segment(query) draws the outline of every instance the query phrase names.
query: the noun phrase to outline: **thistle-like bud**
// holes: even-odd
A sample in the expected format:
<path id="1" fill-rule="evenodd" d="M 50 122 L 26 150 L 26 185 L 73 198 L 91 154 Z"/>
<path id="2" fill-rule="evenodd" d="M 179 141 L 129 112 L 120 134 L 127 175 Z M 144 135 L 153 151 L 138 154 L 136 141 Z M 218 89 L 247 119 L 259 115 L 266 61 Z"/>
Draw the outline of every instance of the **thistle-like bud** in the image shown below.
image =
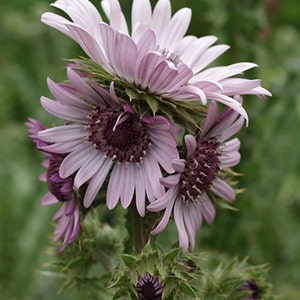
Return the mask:
<path id="1" fill-rule="evenodd" d="M 139 276 L 136 288 L 137 293 L 140 300 L 160 300 L 162 299 L 163 287 L 160 283 L 157 276 L 154 275 L 154 276 L 147 272 L 146 272 L 144 276 L 142 277 Z"/>

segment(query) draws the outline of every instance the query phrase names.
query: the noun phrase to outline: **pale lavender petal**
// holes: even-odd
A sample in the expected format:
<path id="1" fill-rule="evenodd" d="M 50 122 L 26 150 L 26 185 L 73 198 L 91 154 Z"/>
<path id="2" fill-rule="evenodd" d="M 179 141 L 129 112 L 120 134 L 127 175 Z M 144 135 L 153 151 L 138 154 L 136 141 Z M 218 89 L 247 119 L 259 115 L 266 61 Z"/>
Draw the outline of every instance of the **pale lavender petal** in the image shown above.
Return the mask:
<path id="1" fill-rule="evenodd" d="M 119 2 L 116 0 L 103 0 L 101 3 L 103 9 L 110 22 L 110 26 L 114 29 L 119 31 L 128 35 L 128 29 L 127 25 L 126 20 L 122 12 Z"/>
<path id="2" fill-rule="evenodd" d="M 215 100 L 226 105 L 227 106 L 231 108 L 237 112 L 242 116 L 243 116 L 246 121 L 246 125 L 248 125 L 248 115 L 246 111 L 241 104 L 234 99 L 225 95 L 223 95 L 215 93 L 208 93 L 207 95 L 211 100 Z"/>
<path id="3" fill-rule="evenodd" d="M 223 154 L 219 156 L 220 166 L 221 169 L 225 169 L 230 168 L 236 165 L 240 162 L 241 156 L 239 152 L 235 152 L 231 153 L 227 154 L 229 155 Z"/>
<path id="4" fill-rule="evenodd" d="M 134 81 L 134 75 L 137 56 L 137 47 L 131 38 L 123 34 L 117 33 L 116 35 L 115 42 L 114 57 L 115 57 L 114 61 L 115 65 L 114 64 L 115 69 L 120 76 L 126 79 L 130 83 Z"/>
<path id="5" fill-rule="evenodd" d="M 257 67 L 257 65 L 253 63 L 244 62 L 242 63 L 238 63 L 227 66 L 213 67 L 203 71 L 194 76 L 191 82 L 195 82 L 203 80 L 210 80 L 219 81 L 226 78 L 239 74 L 243 73 L 245 71 L 254 67 Z"/>
<path id="6" fill-rule="evenodd" d="M 145 193 L 146 189 L 145 185 L 146 185 L 144 178 L 143 170 L 141 168 L 137 167 L 135 171 L 136 181 L 135 185 L 136 193 L 135 195 L 136 199 L 136 207 L 138 212 L 141 217 L 144 217 L 145 215 Z"/>
<path id="7" fill-rule="evenodd" d="M 186 135 L 185 135 L 184 139 L 186 147 L 187 153 L 187 157 L 191 156 L 194 152 L 197 147 L 197 143 L 194 137 L 194 136 L 188 134 Z"/>
<path id="8" fill-rule="evenodd" d="M 154 31 L 159 41 L 158 40 L 158 45 L 165 46 L 161 44 L 160 43 L 163 38 L 162 36 L 171 18 L 171 4 L 169 0 L 159 0 L 156 4 L 155 6 L 152 14 L 151 27 Z"/>
<path id="9" fill-rule="evenodd" d="M 47 13 L 42 14 L 41 19 L 42 22 L 47 25 L 61 32 L 67 36 L 73 39 L 73 37 L 72 35 L 65 25 L 67 24 L 71 24 L 73 23 L 69 21 L 63 17 L 60 16 L 50 12 L 45 12 Z"/>
<path id="10" fill-rule="evenodd" d="M 75 178 L 74 179 L 74 187 L 76 188 L 80 188 L 80 186 L 86 182 L 95 175 L 95 174 L 101 167 L 104 162 L 106 158 L 106 154 L 97 150 L 93 150 L 91 153 L 90 152 L 86 158 L 85 157 L 86 160 L 82 166 L 80 168 L 76 174 Z"/>
<path id="11" fill-rule="evenodd" d="M 59 202 L 57 199 L 52 193 L 48 192 L 41 200 L 41 204 L 44 205 L 48 206 L 49 205 L 55 204 Z"/>
<path id="12" fill-rule="evenodd" d="M 180 53 L 180 57 L 183 62 L 189 66 L 193 70 L 194 74 L 200 71 L 203 66 L 203 56 L 202 58 L 203 53 L 218 39 L 214 36 L 207 36 L 196 39 L 195 39 L 191 41 L 183 39 L 181 40 L 181 44 L 179 44 L 180 50 L 179 48 Z M 176 51 L 178 54 L 178 49 Z"/>
<path id="13" fill-rule="evenodd" d="M 193 65 L 193 71 L 194 69 L 197 73 L 198 72 L 206 67 L 220 56 L 231 47 L 227 46 L 229 45 L 216 45 L 218 46 L 213 46 L 208 49 L 201 55 L 201 59 L 197 60 L 199 61 Z M 216 80 L 216 78 L 213 79 Z"/>
<path id="14" fill-rule="evenodd" d="M 92 178 L 90 181 L 84 197 L 83 204 L 85 208 L 87 208 L 91 205 L 102 186 L 108 174 L 113 163 L 111 159 L 107 158 L 97 172 Z"/>
<path id="15" fill-rule="evenodd" d="M 150 211 L 154 212 L 161 211 L 165 209 L 169 206 L 171 206 L 172 207 L 175 200 L 178 196 L 178 188 L 176 187 L 171 188 L 159 198 L 154 201 L 147 206 L 147 209 Z"/>
<path id="16" fill-rule="evenodd" d="M 117 204 L 121 195 L 121 193 L 122 185 L 120 184 L 122 181 L 120 165 L 116 164 L 113 168 L 110 178 L 107 190 L 107 206 L 110 210 L 114 208 Z"/>
<path id="17" fill-rule="evenodd" d="M 53 81 L 49 78 L 47 80 L 48 87 L 52 95 L 63 104 L 71 106 L 77 107 L 80 109 L 86 109 L 87 111 L 91 109 L 91 108 L 90 104 L 89 104 L 82 99 L 71 93 L 65 88 L 60 84 L 58 84 Z"/>
<path id="18" fill-rule="evenodd" d="M 216 102 L 215 101 L 211 101 L 209 106 L 207 114 L 204 125 L 203 126 L 201 134 L 201 139 L 205 139 L 204 138 L 210 129 L 211 129 L 215 122 L 217 118 L 218 114 L 218 106 Z"/>
<path id="19" fill-rule="evenodd" d="M 216 212 L 214 206 L 209 198 L 205 192 L 202 196 L 201 202 L 200 204 L 201 212 L 205 220 L 208 224 L 212 224 L 215 218 Z"/>
<path id="20" fill-rule="evenodd" d="M 77 108 L 71 108 L 58 102 L 42 96 L 40 101 L 43 108 L 51 114 L 59 118 L 69 121 L 78 122 L 83 124 L 87 124 L 88 122 L 86 112 L 86 110 L 82 110 Z"/>
<path id="21" fill-rule="evenodd" d="M 141 167 L 143 168 L 145 176 L 145 182 L 146 182 L 150 183 L 146 185 L 146 191 L 148 199 L 150 203 L 154 201 L 161 196 L 164 192 L 164 187 L 160 184 L 159 180 L 162 176 L 161 171 L 159 165 L 156 160 L 152 157 L 151 152 L 149 152 L 147 156 L 146 155 L 141 163 Z"/>
<path id="22" fill-rule="evenodd" d="M 79 124 L 75 124 L 73 125 L 64 125 L 51 128 L 43 130 L 38 133 L 38 137 L 44 141 L 52 143 L 69 142 L 69 141 L 80 140 L 87 136 L 87 132 L 84 126 Z"/>
<path id="23" fill-rule="evenodd" d="M 184 204 L 186 203 L 181 203 L 181 207 L 183 216 L 183 221 L 186 232 L 188 236 L 188 241 L 190 250 L 193 251 L 193 250 L 195 246 L 195 240 L 196 234 L 200 227 L 202 222 L 202 218 L 201 211 L 199 205 L 193 205 L 195 204 L 189 205 Z"/>
<path id="24" fill-rule="evenodd" d="M 180 178 L 180 174 L 173 174 L 175 175 L 170 175 L 166 177 L 160 179 L 160 183 L 164 186 L 168 188 L 170 188 L 176 186 L 179 182 Z"/>
<path id="25" fill-rule="evenodd" d="M 137 77 L 135 83 L 137 84 L 141 84 L 141 88 L 144 89 L 148 86 L 148 83 L 156 66 L 165 59 L 164 56 L 154 52 L 149 52 L 151 53 L 146 54 L 141 61 L 139 66 L 138 67 L 138 72 Z"/>
<path id="26" fill-rule="evenodd" d="M 186 160 L 184 159 L 174 159 L 171 163 L 171 165 L 176 172 L 181 173 L 184 171 L 186 164 Z"/>
<path id="27" fill-rule="evenodd" d="M 98 105 L 103 105 L 103 100 L 95 90 L 88 85 L 82 77 L 71 68 L 69 67 L 67 70 L 68 77 L 73 86 L 77 88 L 76 89 L 80 95 L 84 95 L 84 99 L 90 101 L 95 104 Z"/>
<path id="28" fill-rule="evenodd" d="M 107 66 L 106 62 L 105 57 L 102 52 L 102 50 L 100 46 L 93 36 L 83 28 L 79 27 L 75 24 L 67 24 L 66 26 L 71 34 L 74 40 L 78 43 L 88 56 L 92 58 L 94 60 L 101 65 Z"/>
<path id="29" fill-rule="evenodd" d="M 179 10 L 178 10 L 173 16 L 167 26 L 164 30 L 163 37 L 158 42 L 162 48 L 167 48 L 170 52 L 174 52 L 175 49 L 178 44 L 178 42 L 185 34 L 189 26 L 191 19 L 191 9 L 187 8 L 183 8 Z"/>
<path id="30" fill-rule="evenodd" d="M 84 0 L 79 0 L 75 1 L 71 0 L 59 0 L 54 3 L 50 4 L 53 6 L 60 9 L 70 16 L 73 21 L 84 28 L 90 30 L 93 34 L 97 33 L 97 28 L 95 24 L 102 21 L 102 19 L 98 11 L 95 7 L 90 1 Z M 87 14 L 90 18 L 84 18 Z"/>
<path id="31" fill-rule="evenodd" d="M 82 143 L 82 139 L 76 139 L 74 140 L 68 141 L 64 141 L 60 143 L 57 143 L 46 146 L 41 147 L 41 151 L 42 150 L 46 152 L 50 152 L 59 154 L 70 153 Z"/>
<path id="32" fill-rule="evenodd" d="M 223 180 L 217 177 L 213 180 L 211 190 L 218 196 L 223 199 L 229 202 L 231 202 L 235 200 L 235 193 L 232 187 L 227 183 Z"/>
<path id="33" fill-rule="evenodd" d="M 179 241 L 179 247 L 185 251 L 188 250 L 189 244 L 189 238 L 185 227 L 184 220 L 183 209 L 183 205 L 185 205 L 182 201 L 178 200 L 175 203 L 174 207 L 174 211 L 173 213 L 174 215 L 174 219 L 178 233 Z"/>
<path id="34" fill-rule="evenodd" d="M 170 65 L 171 64 L 167 61 L 163 61 L 157 65 L 153 71 L 151 75 L 147 84 L 149 88 L 149 92 L 152 93 L 158 93 L 161 91 L 163 91 L 166 86 L 170 85 L 170 84 L 176 77 L 178 73 L 178 72 L 175 67 Z"/>
<path id="35" fill-rule="evenodd" d="M 258 79 L 252 80 L 250 80 L 242 78 L 227 78 L 221 81 L 221 82 L 223 89 L 223 93 L 227 95 L 234 95 L 238 94 L 240 95 L 249 94 L 250 91 L 260 86 L 261 82 L 262 81 Z"/>
<path id="36" fill-rule="evenodd" d="M 137 45 L 138 53 L 137 57 L 136 58 L 136 72 L 138 71 L 138 67 L 140 64 L 141 60 L 145 55 L 151 51 L 155 51 L 156 49 L 156 38 L 155 33 L 151 30 L 147 30 L 141 35 L 136 44 Z"/>
<path id="37" fill-rule="evenodd" d="M 121 199 L 120 201 L 123 208 L 126 209 L 130 204 L 132 200 L 135 189 L 135 184 L 136 180 L 135 169 L 134 165 L 131 163 L 127 164 L 123 162 L 120 166 L 121 178 L 122 176 L 123 182 L 118 183 L 122 186 L 123 190 L 121 194 Z"/>
<path id="38" fill-rule="evenodd" d="M 60 166 L 59 172 L 59 176 L 62 178 L 66 178 L 73 174 L 75 172 L 83 165 L 85 161 L 87 156 L 90 154 L 93 149 L 90 143 L 83 143 L 79 146 L 72 152 L 65 157 Z"/>
<path id="39" fill-rule="evenodd" d="M 131 16 L 132 28 L 135 28 L 136 24 L 143 23 L 149 24 L 151 20 L 151 12 L 152 14 L 151 4 L 149 0 L 134 0 L 132 5 Z"/>
<path id="40" fill-rule="evenodd" d="M 201 89 L 196 86 L 190 85 L 185 85 L 175 90 L 163 93 L 162 95 L 164 96 L 173 98 L 175 101 L 178 100 L 186 100 L 184 101 L 191 100 L 193 101 L 200 100 L 203 105 L 205 105 L 207 101 L 207 96 Z"/>

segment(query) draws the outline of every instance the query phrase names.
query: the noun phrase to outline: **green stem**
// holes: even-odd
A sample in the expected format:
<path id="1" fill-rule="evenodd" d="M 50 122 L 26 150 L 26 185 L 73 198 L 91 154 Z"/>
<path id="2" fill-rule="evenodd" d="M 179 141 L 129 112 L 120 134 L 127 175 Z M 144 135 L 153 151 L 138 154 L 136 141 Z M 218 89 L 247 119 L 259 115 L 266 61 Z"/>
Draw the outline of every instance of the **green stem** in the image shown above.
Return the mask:
<path id="1" fill-rule="evenodd" d="M 133 204 L 132 215 L 133 213 L 133 219 L 134 229 L 133 227 L 134 233 L 134 247 L 137 253 L 141 253 L 143 249 L 147 242 L 147 237 L 146 239 L 143 223 L 143 221 L 141 217 L 138 213 L 136 208 Z"/>

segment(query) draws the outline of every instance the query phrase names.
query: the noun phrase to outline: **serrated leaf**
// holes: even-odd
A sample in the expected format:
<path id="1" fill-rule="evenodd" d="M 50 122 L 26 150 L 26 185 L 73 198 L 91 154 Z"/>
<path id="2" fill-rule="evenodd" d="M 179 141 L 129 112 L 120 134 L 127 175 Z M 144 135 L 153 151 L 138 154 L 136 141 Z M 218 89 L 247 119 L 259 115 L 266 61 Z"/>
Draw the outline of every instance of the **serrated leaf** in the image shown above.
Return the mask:
<path id="1" fill-rule="evenodd" d="M 194 290 L 190 284 L 184 281 L 182 281 L 179 283 L 179 287 L 181 291 L 187 295 L 188 295 L 194 298 L 198 298 Z"/>
<path id="2" fill-rule="evenodd" d="M 173 249 L 173 250 L 166 254 L 164 258 L 164 261 L 173 261 L 176 256 L 177 256 L 180 251 L 180 249 Z"/>
<path id="3" fill-rule="evenodd" d="M 125 253 L 122 257 L 123 262 L 124 260 L 125 265 L 129 267 L 136 262 L 136 258 L 130 255 L 126 254 Z"/>

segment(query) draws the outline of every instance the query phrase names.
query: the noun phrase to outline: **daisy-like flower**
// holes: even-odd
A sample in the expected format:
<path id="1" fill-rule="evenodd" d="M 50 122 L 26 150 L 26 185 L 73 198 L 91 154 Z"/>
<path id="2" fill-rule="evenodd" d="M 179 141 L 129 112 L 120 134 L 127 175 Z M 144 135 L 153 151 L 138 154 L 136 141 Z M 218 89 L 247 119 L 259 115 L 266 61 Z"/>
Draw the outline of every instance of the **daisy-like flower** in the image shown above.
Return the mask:
<path id="1" fill-rule="evenodd" d="M 118 0 L 102 0 L 102 7 L 109 21 L 109 25 L 105 23 L 96 8 L 87 0 L 58 0 L 51 5 L 67 13 L 70 19 L 48 12 L 42 15 L 42 22 L 64 33 L 78 43 L 90 58 L 111 74 L 139 89 L 151 94 L 174 100 L 186 101 L 200 99 L 202 104 L 206 104 L 207 99 L 219 101 L 237 111 L 247 119 L 247 113 L 239 102 L 234 99 L 235 95 L 253 94 L 262 97 L 271 94 L 261 86 L 261 80 L 250 80 L 232 77 L 256 66 L 256 64 L 245 62 L 219 67 L 207 68 L 209 64 L 213 62 L 229 48 L 227 45 L 213 45 L 218 39 L 214 36 L 206 36 L 199 38 L 190 35 L 185 36 L 191 20 L 191 10 L 183 7 L 172 16 L 170 0 L 159 0 L 152 11 L 150 0 L 133 0 L 131 15 L 131 33 L 129 30 Z"/>
<path id="2" fill-rule="evenodd" d="M 160 283 L 157 276 L 153 276 L 149 273 L 147 271 L 143 277 L 139 276 L 138 281 L 136 288 L 137 293 L 140 300 L 160 300 L 162 299 L 163 287 Z"/>
<path id="3" fill-rule="evenodd" d="M 144 217 L 146 196 L 150 202 L 164 194 L 164 187 L 160 184 L 159 179 L 162 175 L 160 166 L 169 173 L 174 171 L 171 165 L 171 161 L 179 156 L 176 146 L 176 141 L 172 133 L 173 128 L 168 120 L 161 116 L 149 117 L 145 116 L 139 117 L 130 105 L 121 103 L 115 92 L 112 83 L 109 91 L 99 86 L 91 78 L 85 78 L 69 67 L 67 72 L 70 83 L 66 84 L 61 84 L 48 80 L 48 86 L 56 101 L 41 96 L 41 104 L 50 114 L 67 121 L 66 125 L 59 126 L 38 132 L 38 138 L 50 144 L 41 148 L 45 151 L 49 151 L 65 155 L 59 169 L 59 176 L 66 179 L 74 173 L 74 189 L 79 189 L 83 184 L 89 183 L 84 196 L 83 204 L 86 208 L 90 206 L 109 174 L 106 198 L 108 209 L 114 208 L 120 199 L 122 207 L 127 208 L 135 195 L 137 209 L 140 215 Z"/>
<path id="4" fill-rule="evenodd" d="M 73 178 L 69 177 L 63 178 L 59 177 L 59 168 L 63 158 L 61 155 L 49 152 L 45 152 L 41 149 L 49 145 L 49 144 L 39 139 L 38 133 L 46 128 L 38 121 L 30 118 L 28 122 L 25 123 L 28 128 L 30 137 L 35 143 L 38 149 L 42 151 L 46 156 L 46 160 L 43 161 L 42 165 L 47 168 L 47 171 L 40 176 L 40 179 L 48 184 L 49 191 L 42 199 L 41 203 L 44 205 L 49 205 L 58 203 L 62 203 L 62 205 L 53 218 L 52 221 L 58 223 L 54 231 L 55 242 L 63 238 L 63 242 L 59 248 L 60 252 L 64 250 L 68 244 L 72 243 L 79 233 L 81 229 L 79 208 L 77 206 L 77 200 L 76 193 L 73 188 Z"/>
<path id="5" fill-rule="evenodd" d="M 237 113 L 228 107 L 219 114 L 216 102 L 211 102 L 205 122 L 198 141 L 191 135 L 185 135 L 185 143 L 187 154 L 187 159 L 176 159 L 172 161 L 172 165 L 176 173 L 161 180 L 162 184 L 169 189 L 166 193 L 148 206 L 148 210 L 155 212 L 165 210 L 164 214 L 159 224 L 152 232 L 152 234 L 160 233 L 167 225 L 172 212 L 178 233 L 180 247 L 185 250 L 189 248 L 193 251 L 195 244 L 195 236 L 201 225 L 203 217 L 210 225 L 215 217 L 215 209 L 210 199 L 209 194 L 214 194 L 226 201 L 231 202 L 235 200 L 235 194 L 234 190 L 226 181 L 226 169 L 234 166 L 239 163 L 240 158 L 239 149 L 240 145 L 240 141 L 236 138 L 226 141 L 230 137 L 239 131 L 243 124 L 243 117 L 238 117 Z"/>

